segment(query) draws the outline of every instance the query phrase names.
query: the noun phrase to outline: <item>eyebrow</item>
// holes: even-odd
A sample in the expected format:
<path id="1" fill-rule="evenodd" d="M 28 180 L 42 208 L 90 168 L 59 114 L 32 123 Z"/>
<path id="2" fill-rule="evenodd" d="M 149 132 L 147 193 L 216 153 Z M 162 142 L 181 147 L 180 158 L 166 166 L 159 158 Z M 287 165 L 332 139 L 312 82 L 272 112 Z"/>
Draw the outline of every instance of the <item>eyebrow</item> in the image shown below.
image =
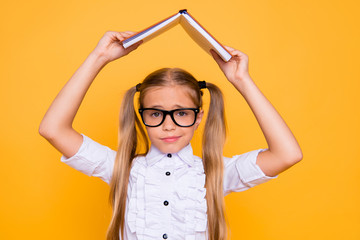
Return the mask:
<path id="1" fill-rule="evenodd" d="M 189 107 L 182 106 L 177 104 L 175 105 L 174 105 L 172 109 L 187 108 L 189 108 Z M 156 108 L 164 110 L 164 107 L 160 105 L 154 105 L 152 106 L 147 107 L 150 108 Z M 192 108 L 191 106 L 190 109 L 191 108 Z"/>

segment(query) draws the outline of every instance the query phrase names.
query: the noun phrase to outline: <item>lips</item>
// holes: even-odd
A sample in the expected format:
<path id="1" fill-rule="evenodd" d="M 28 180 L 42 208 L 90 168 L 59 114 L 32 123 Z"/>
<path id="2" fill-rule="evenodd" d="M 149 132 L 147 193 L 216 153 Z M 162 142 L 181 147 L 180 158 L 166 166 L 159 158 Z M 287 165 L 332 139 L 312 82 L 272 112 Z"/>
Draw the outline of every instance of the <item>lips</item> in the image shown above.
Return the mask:
<path id="1" fill-rule="evenodd" d="M 179 136 L 169 136 L 171 137 L 166 137 L 160 139 L 163 141 L 169 143 L 175 142 L 181 137 Z"/>

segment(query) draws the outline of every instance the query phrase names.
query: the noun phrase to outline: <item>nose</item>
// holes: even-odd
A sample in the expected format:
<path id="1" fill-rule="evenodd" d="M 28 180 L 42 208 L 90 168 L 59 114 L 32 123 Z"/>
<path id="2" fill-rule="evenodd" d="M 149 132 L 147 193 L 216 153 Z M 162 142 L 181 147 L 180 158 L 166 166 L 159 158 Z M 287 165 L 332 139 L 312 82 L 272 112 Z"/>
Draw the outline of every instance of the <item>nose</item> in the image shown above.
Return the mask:
<path id="1" fill-rule="evenodd" d="M 168 114 L 165 118 L 165 119 L 162 125 L 163 130 L 167 131 L 175 129 L 176 125 L 175 124 L 171 118 L 170 114 L 169 116 Z"/>

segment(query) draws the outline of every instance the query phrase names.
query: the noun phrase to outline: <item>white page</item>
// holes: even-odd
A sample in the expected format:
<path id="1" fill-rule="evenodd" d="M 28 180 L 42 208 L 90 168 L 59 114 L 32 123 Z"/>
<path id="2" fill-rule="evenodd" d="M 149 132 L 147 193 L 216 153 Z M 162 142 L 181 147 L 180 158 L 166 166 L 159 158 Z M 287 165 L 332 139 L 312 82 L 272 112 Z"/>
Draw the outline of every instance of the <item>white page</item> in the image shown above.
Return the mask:
<path id="1" fill-rule="evenodd" d="M 164 21 L 133 36 L 127 39 L 122 42 L 123 46 L 125 49 L 138 42 L 141 40 L 147 41 L 155 37 L 168 30 L 174 26 L 179 23 L 179 17 L 182 15 L 179 13 Z"/>

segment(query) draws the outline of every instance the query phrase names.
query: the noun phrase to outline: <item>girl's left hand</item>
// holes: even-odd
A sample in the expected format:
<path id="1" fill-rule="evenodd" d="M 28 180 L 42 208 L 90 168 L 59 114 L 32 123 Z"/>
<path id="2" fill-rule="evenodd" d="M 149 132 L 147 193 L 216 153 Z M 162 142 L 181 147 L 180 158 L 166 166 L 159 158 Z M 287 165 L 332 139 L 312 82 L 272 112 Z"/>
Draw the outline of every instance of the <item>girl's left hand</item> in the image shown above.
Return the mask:
<path id="1" fill-rule="evenodd" d="M 234 84 L 235 82 L 240 81 L 251 76 L 249 76 L 248 67 L 248 56 L 244 53 L 240 51 L 227 46 L 224 46 L 231 54 L 233 57 L 227 62 L 223 61 L 221 57 L 213 50 L 210 51 L 213 57 L 229 81 Z"/>

